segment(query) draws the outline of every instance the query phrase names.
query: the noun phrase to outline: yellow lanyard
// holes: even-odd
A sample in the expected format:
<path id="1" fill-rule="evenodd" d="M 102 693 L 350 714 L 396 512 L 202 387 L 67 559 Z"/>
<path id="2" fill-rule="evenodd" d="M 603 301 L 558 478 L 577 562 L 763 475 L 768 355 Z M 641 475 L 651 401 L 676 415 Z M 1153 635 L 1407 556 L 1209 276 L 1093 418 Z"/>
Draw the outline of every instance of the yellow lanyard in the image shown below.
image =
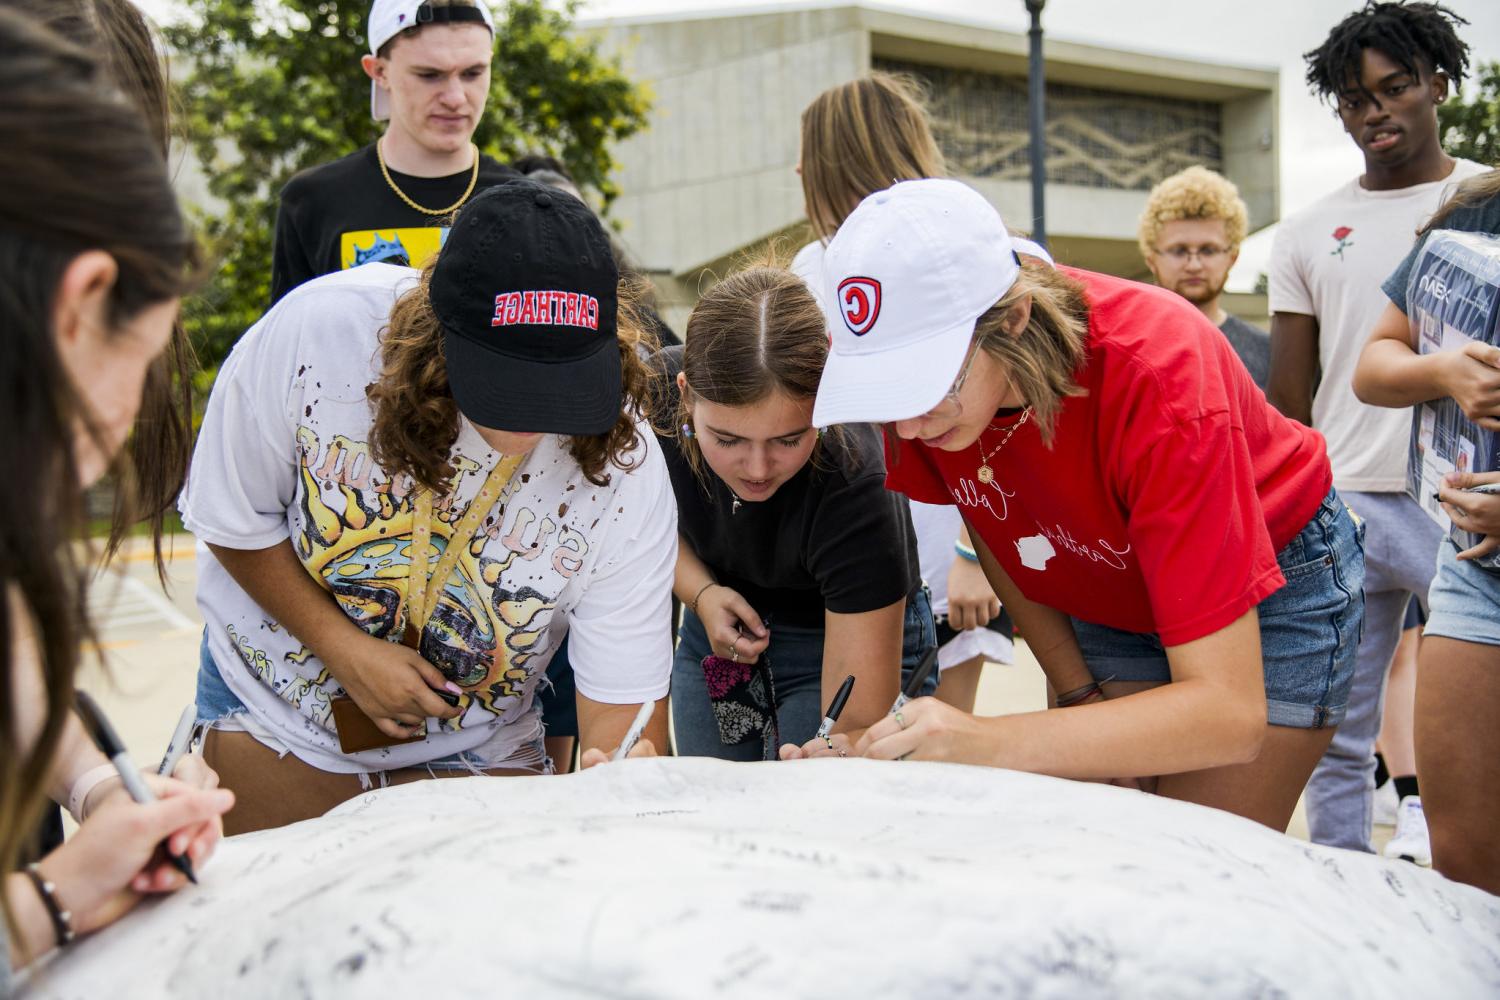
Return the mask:
<path id="1" fill-rule="evenodd" d="M 419 635 L 436 608 L 444 588 L 455 569 L 462 549 L 471 542 L 482 520 L 491 509 L 525 457 L 524 455 L 503 456 L 490 473 L 451 534 L 446 547 L 434 570 L 431 550 L 432 496 L 430 491 L 422 488 L 415 499 L 407 605 L 408 609 L 407 625 Z M 430 582 L 435 579 L 439 583 L 435 586 Z"/>

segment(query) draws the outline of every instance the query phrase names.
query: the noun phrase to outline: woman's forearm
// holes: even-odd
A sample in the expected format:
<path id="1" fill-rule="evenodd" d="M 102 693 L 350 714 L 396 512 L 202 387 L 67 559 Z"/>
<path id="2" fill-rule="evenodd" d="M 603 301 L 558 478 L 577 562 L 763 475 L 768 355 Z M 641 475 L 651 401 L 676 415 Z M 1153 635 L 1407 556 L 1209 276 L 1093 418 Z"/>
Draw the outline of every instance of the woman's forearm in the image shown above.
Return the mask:
<path id="1" fill-rule="evenodd" d="M 1367 343 L 1361 354 L 1353 381 L 1354 390 L 1359 399 L 1370 405 L 1394 408 L 1403 408 L 1449 395 L 1446 366 L 1451 362 L 1451 356 L 1440 353 L 1421 355 L 1414 352 L 1406 343 L 1382 337 Z"/>
<path id="2" fill-rule="evenodd" d="M 843 614 L 825 611 L 825 630 L 819 704 L 826 707 L 847 676 L 856 676 L 856 682 L 844 710 L 834 728 L 834 732 L 849 733 L 854 740 L 867 727 L 887 713 L 899 692 L 906 602 L 904 598 L 898 602 L 870 612 Z M 813 733 L 789 734 L 782 734 L 790 742 L 801 743 L 811 738 Z"/>
<path id="3" fill-rule="evenodd" d="M 987 728 L 982 759 L 972 762 L 1074 779 L 1100 779 L 1155 776 L 1249 762 L 1258 754 L 1265 728 L 1263 698 L 1257 707 L 1254 698 L 1228 699 L 1209 682 L 1170 683 L 1122 698 L 1062 709 L 977 720 Z"/>
<path id="4" fill-rule="evenodd" d="M 334 598 L 312 578 L 297 558 L 288 540 L 261 550 L 242 550 L 209 545 L 217 560 L 253 600 L 277 622 L 327 664 L 326 652 L 349 640 L 353 633 L 365 634 L 340 608 Z"/>
<path id="5" fill-rule="evenodd" d="M 698 557 L 686 538 L 679 534 L 677 557 L 674 572 L 673 594 L 680 602 L 691 607 L 705 588 L 715 583 L 715 577 L 702 560 Z"/>
<path id="6" fill-rule="evenodd" d="M 10 938 L 10 959 L 13 970 L 23 968 L 55 947 L 55 938 L 51 919 L 33 884 L 25 874 L 9 873 L 4 878 L 5 897 L 16 922 L 16 935 Z"/>

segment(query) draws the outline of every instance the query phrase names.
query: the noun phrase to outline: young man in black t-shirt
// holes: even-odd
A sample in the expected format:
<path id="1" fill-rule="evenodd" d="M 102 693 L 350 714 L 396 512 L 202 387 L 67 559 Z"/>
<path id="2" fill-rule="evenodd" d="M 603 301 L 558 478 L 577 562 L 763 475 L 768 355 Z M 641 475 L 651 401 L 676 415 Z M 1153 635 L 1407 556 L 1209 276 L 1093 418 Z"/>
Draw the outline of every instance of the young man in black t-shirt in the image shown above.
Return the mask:
<path id="1" fill-rule="evenodd" d="M 488 98 L 494 42 L 492 17 L 483 0 L 373 0 L 368 29 L 370 51 L 361 61 L 372 82 L 371 112 L 376 121 L 390 121 L 380 140 L 342 159 L 300 172 L 282 189 L 273 252 L 272 303 L 312 277 L 374 261 L 422 266 L 441 245 L 451 216 L 475 193 L 515 175 L 515 171 L 480 153 L 471 140 Z"/>

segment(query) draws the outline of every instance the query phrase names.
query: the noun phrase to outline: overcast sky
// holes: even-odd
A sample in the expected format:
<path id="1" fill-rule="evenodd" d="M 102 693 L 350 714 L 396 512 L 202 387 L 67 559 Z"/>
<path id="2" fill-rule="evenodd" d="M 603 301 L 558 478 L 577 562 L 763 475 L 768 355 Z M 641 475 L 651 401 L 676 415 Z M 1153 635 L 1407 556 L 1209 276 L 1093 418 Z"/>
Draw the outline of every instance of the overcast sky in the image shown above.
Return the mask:
<path id="1" fill-rule="evenodd" d="M 1058 38 L 1119 48 L 1281 69 L 1281 215 L 1289 215 L 1362 169 L 1362 159 L 1327 107 L 1307 94 L 1301 53 L 1320 44 L 1330 28 L 1360 3 L 1355 0 L 1049 0 L 1043 16 L 1044 31 Z M 1023 0 L 877 0 L 863 5 L 955 19 L 1022 32 L 1030 25 Z M 584 0 L 580 17 L 662 16 L 708 9 L 735 11 L 773 10 L 832 5 L 792 0 Z M 1447 6 L 1471 23 L 1461 31 L 1475 62 L 1500 60 L 1500 0 L 1447 0 Z M 1264 265 L 1270 246 L 1270 230 L 1248 239 L 1230 286 L 1248 288 Z M 175 0 L 137 0 L 156 19 L 170 18 Z"/>

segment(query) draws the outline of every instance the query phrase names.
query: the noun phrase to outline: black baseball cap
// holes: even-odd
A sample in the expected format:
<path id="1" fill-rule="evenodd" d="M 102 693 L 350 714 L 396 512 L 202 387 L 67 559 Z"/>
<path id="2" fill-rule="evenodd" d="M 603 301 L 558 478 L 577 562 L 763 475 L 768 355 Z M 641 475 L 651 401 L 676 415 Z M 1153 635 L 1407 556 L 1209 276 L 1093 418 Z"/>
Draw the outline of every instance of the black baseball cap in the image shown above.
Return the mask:
<path id="1" fill-rule="evenodd" d="M 440 252 L 430 283 L 431 304 L 444 332 L 444 349 L 450 387 L 461 413 L 480 426 L 517 433 L 607 434 L 622 413 L 622 377 L 617 334 L 617 267 L 607 235 L 591 210 L 578 199 L 522 178 L 512 178 L 475 196 L 460 212 Z"/>

